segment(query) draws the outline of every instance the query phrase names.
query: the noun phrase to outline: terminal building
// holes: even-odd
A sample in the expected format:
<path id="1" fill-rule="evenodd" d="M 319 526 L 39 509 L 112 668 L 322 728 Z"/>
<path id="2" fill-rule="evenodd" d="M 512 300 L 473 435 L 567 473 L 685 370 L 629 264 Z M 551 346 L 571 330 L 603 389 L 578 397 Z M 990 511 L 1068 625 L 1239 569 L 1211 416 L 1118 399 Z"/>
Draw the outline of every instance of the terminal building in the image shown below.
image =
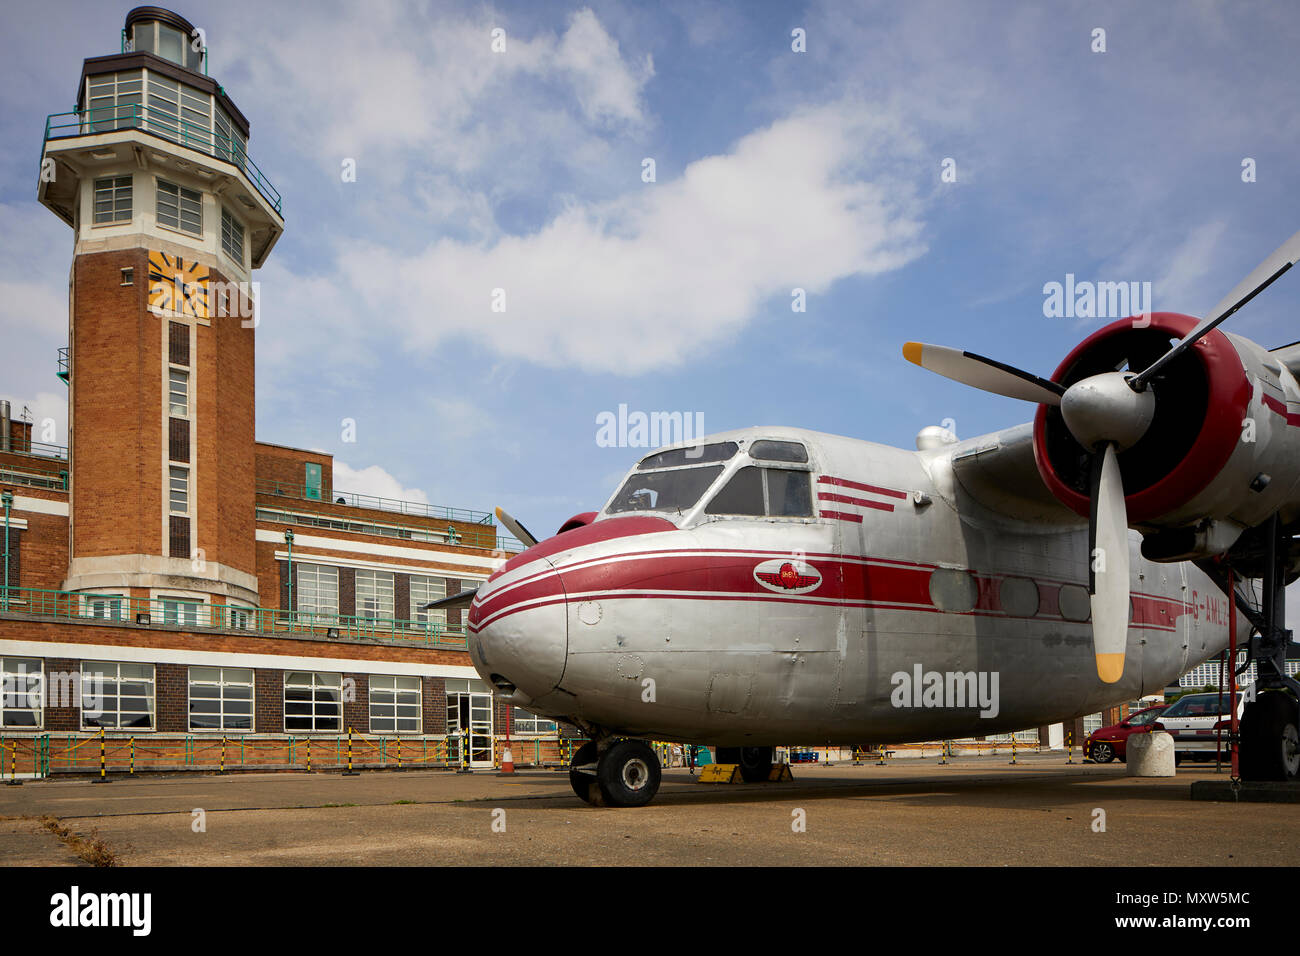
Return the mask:
<path id="1" fill-rule="evenodd" d="M 280 195 L 249 154 L 250 121 L 208 70 L 201 32 L 169 10 L 143 6 L 128 13 L 117 52 L 84 60 L 73 111 L 48 117 L 37 199 L 74 232 L 68 287 L 68 342 L 56 366 L 69 391 L 67 445 L 45 443 L 5 405 L 0 408 L 0 484 L 4 516 L 3 589 L 0 593 L 0 660 L 6 689 L 0 731 L 26 760 L 74 770 L 95 747 L 78 748 L 90 734 L 127 738 L 158 767 L 212 763 L 210 742 L 239 739 L 242 759 L 264 750 L 262 763 L 300 763 L 298 738 L 385 738 L 364 752 L 389 760 L 394 742 L 404 741 L 405 759 L 491 765 L 508 716 L 524 763 L 557 728 L 522 711 L 506 716 L 469 664 L 460 610 L 424 611 L 422 604 L 481 582 L 520 545 L 501 537 L 490 513 L 375 498 L 334 488 L 332 456 L 254 438 L 255 301 L 251 278 L 272 252 L 286 225 Z"/>

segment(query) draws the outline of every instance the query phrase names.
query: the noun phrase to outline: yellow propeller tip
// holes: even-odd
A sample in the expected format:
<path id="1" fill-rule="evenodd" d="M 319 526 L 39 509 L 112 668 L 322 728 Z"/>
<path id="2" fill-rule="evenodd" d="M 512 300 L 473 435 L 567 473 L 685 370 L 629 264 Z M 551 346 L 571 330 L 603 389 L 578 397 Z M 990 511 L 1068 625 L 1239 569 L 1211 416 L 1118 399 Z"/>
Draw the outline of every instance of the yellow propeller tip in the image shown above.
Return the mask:
<path id="1" fill-rule="evenodd" d="M 1114 683 L 1120 680 L 1123 674 L 1125 657 L 1124 653 L 1110 653 L 1106 654 L 1096 654 L 1096 663 L 1098 675 L 1104 683 Z"/>
<path id="2" fill-rule="evenodd" d="M 903 355 L 906 360 L 919 366 L 922 364 L 922 343 L 914 342 L 908 342 L 903 345 Z"/>

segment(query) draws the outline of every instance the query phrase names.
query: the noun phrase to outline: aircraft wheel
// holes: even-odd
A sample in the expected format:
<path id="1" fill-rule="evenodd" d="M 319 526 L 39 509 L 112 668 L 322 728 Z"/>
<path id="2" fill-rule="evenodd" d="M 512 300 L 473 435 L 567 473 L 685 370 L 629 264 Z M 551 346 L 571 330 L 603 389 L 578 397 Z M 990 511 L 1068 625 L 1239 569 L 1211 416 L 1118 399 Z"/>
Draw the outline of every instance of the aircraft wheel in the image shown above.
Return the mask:
<path id="1" fill-rule="evenodd" d="M 1300 772 L 1300 730 L 1297 725 L 1297 704 L 1290 695 L 1282 691 L 1263 692 L 1258 699 L 1245 707 L 1241 723 L 1240 766 L 1242 778 L 1247 780 L 1274 781 L 1295 780 Z"/>
<path id="2" fill-rule="evenodd" d="M 742 778 L 746 783 L 766 782 L 769 778 L 774 758 L 774 748 L 770 747 L 740 747 L 739 761 Z"/>
<path id="3" fill-rule="evenodd" d="M 597 779 L 597 746 L 595 741 L 590 741 L 582 746 L 572 755 L 569 771 L 569 780 L 574 793 L 586 803 L 596 806 L 603 806 L 603 799 Z"/>
<path id="4" fill-rule="evenodd" d="M 639 740 L 622 740 L 610 746 L 600 758 L 597 765 L 597 782 L 606 807 L 634 807 L 647 805 L 656 794 L 661 782 L 661 770 L 658 758 L 647 744 Z"/>
<path id="5" fill-rule="evenodd" d="M 1092 760 L 1097 763 L 1110 763 L 1115 757 L 1114 749 L 1111 744 L 1104 742 L 1097 742 L 1093 744 L 1090 755 Z"/>

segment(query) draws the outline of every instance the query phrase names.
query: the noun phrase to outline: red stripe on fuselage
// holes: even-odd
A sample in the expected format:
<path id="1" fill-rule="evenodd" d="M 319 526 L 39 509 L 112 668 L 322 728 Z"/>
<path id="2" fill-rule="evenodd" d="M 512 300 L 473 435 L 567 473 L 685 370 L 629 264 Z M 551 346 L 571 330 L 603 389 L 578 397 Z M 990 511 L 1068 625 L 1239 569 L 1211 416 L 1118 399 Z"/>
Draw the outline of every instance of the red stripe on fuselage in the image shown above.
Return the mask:
<path id="1" fill-rule="evenodd" d="M 507 615 L 570 600 L 612 600 L 636 598 L 678 600 L 777 600 L 808 604 L 907 609 L 938 613 L 930 597 L 929 586 L 933 565 L 821 555 L 803 557 L 823 577 L 820 587 L 796 596 L 767 591 L 754 577 L 754 571 L 764 559 L 786 556 L 778 552 L 742 551 L 727 553 L 683 550 L 605 556 L 542 572 L 508 586 L 474 605 L 471 626 L 474 631 Z M 1083 585 L 1073 582 L 1035 581 L 1040 597 L 1038 612 L 1031 616 L 1007 615 L 1000 601 L 1001 580 L 1015 575 L 973 573 L 979 591 L 974 610 L 963 613 L 1031 620 L 1061 620 L 1058 595 L 1060 584 Z M 1157 595 L 1134 594 L 1133 627 L 1173 631 L 1178 616 L 1191 610 L 1181 602 Z"/>
<path id="2" fill-rule="evenodd" d="M 1271 410 L 1282 417 L 1288 425 L 1295 426 L 1300 426 L 1300 413 L 1294 413 L 1289 411 L 1286 403 L 1277 399 L 1265 392 L 1261 396 L 1262 403 Z"/>
<path id="3" fill-rule="evenodd" d="M 854 489 L 867 492 L 903 499 L 907 499 L 907 493 L 902 491 L 858 482 L 851 480 L 828 476 L 821 476 L 817 479 L 819 484 L 826 484 Z"/>

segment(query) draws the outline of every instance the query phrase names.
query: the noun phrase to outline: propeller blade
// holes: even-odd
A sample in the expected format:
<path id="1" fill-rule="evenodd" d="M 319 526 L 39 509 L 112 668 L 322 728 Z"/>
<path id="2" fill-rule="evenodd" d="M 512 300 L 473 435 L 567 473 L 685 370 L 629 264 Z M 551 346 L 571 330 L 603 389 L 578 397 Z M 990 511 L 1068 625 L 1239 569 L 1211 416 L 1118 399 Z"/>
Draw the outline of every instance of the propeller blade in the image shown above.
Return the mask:
<path id="1" fill-rule="evenodd" d="M 1094 648 L 1098 675 L 1104 683 L 1116 683 L 1123 675 L 1129 616 L 1129 546 L 1125 497 L 1114 443 L 1107 443 L 1102 451 L 1094 455 L 1089 533 L 1089 584 Z"/>
<path id="2" fill-rule="evenodd" d="M 1195 328 L 1146 369 L 1138 374 L 1130 383 L 1131 387 L 1138 391 L 1142 390 L 1150 379 L 1162 368 L 1250 301 L 1292 267 L 1300 257 L 1300 233 L 1299 231 L 1277 249 L 1236 286 Z"/>
<path id="3" fill-rule="evenodd" d="M 533 535 L 518 521 L 502 508 L 496 507 L 495 513 L 498 520 L 526 547 L 532 547 L 538 543 L 538 539 Z"/>
<path id="4" fill-rule="evenodd" d="M 420 606 L 420 610 L 437 609 L 461 609 L 469 607 L 477 593 L 478 587 L 462 591 L 427 603 Z"/>
<path id="5" fill-rule="evenodd" d="M 903 355 L 910 362 L 937 374 L 984 391 L 1041 404 L 1057 406 L 1065 389 L 1056 383 L 989 358 L 957 349 L 908 341 L 903 347 Z"/>

